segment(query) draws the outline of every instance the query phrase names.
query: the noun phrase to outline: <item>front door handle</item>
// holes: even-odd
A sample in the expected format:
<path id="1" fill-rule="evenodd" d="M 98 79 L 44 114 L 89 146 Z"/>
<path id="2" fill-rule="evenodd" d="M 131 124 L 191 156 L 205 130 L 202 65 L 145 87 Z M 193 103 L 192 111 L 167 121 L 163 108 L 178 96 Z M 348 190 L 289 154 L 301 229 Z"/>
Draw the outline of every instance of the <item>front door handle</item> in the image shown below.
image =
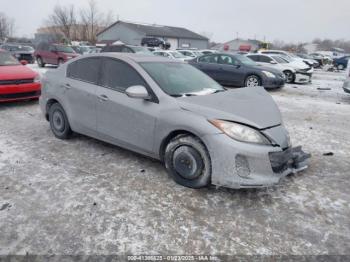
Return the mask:
<path id="1" fill-rule="evenodd" d="M 73 87 L 68 83 L 66 83 L 62 86 L 66 89 L 70 89 Z"/>
<path id="2" fill-rule="evenodd" d="M 99 97 L 98 97 L 101 102 L 106 101 L 110 100 L 109 99 L 107 96 L 102 94 L 103 95 L 99 95 Z"/>

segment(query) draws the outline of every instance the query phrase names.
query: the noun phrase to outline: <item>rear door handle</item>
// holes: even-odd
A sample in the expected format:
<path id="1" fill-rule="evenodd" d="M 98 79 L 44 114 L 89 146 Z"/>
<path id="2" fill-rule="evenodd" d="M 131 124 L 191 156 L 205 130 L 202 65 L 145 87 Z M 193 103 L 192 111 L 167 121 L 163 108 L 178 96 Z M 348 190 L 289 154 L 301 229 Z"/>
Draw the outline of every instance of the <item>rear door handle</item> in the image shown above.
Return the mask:
<path id="1" fill-rule="evenodd" d="M 104 101 L 108 101 L 109 99 L 107 96 L 102 94 L 103 95 L 99 95 L 99 97 L 98 97 L 101 102 Z"/>

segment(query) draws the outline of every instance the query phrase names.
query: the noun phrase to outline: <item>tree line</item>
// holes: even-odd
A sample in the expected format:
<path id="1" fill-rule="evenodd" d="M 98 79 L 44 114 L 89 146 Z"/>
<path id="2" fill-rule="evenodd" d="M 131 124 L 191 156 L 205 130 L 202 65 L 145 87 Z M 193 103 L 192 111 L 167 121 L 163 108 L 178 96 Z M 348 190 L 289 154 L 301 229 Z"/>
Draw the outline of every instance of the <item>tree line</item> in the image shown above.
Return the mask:
<path id="1" fill-rule="evenodd" d="M 96 36 L 99 31 L 108 26 L 114 21 L 114 17 L 112 11 L 108 12 L 107 14 L 100 11 L 98 8 L 97 2 L 94 0 L 89 0 L 87 8 L 76 9 L 74 5 L 66 6 L 56 5 L 51 13 L 45 23 L 45 27 L 41 28 L 41 32 L 56 34 L 61 36 L 63 40 L 70 41 L 74 40 L 87 41 L 93 44 L 96 42 Z"/>

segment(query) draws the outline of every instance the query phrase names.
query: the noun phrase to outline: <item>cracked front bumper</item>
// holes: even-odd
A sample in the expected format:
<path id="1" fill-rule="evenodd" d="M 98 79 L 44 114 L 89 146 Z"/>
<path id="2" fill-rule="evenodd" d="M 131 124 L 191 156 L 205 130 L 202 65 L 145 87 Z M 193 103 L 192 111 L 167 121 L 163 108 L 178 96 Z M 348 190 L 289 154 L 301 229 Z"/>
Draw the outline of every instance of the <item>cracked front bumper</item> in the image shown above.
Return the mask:
<path id="1" fill-rule="evenodd" d="M 204 141 L 208 147 L 211 158 L 212 166 L 212 184 L 225 187 L 237 189 L 242 188 L 251 188 L 268 187 L 279 183 L 282 178 L 290 174 L 294 174 L 307 168 L 310 155 L 303 152 L 301 147 L 291 148 L 284 150 L 280 147 L 268 146 L 245 143 L 236 141 L 223 134 L 217 134 L 204 137 Z"/>

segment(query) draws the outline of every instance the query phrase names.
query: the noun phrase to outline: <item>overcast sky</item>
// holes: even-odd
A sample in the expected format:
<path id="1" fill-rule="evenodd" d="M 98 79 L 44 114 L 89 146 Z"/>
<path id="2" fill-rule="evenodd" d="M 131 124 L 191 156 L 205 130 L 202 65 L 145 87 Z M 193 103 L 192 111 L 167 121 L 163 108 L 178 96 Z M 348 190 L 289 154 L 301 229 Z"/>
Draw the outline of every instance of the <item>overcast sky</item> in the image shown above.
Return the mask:
<path id="1" fill-rule="evenodd" d="M 212 40 L 220 42 L 228 41 L 236 37 L 237 33 L 242 38 L 255 38 L 263 40 L 265 36 L 267 41 L 280 40 L 298 42 L 312 41 L 315 37 L 337 39 L 350 39 L 350 0 L 215 0 L 173 0 L 169 1 L 163 0 L 97 0 L 101 12 L 112 10 L 117 18 L 117 14 L 121 20 L 133 21 L 185 27 L 198 33 L 207 32 L 212 34 Z M 20 36 L 33 36 L 37 28 L 41 26 L 56 4 L 73 4 L 78 8 L 86 6 L 89 0 L 0 0 L 0 11 L 15 19 L 16 23 L 15 35 Z"/>

